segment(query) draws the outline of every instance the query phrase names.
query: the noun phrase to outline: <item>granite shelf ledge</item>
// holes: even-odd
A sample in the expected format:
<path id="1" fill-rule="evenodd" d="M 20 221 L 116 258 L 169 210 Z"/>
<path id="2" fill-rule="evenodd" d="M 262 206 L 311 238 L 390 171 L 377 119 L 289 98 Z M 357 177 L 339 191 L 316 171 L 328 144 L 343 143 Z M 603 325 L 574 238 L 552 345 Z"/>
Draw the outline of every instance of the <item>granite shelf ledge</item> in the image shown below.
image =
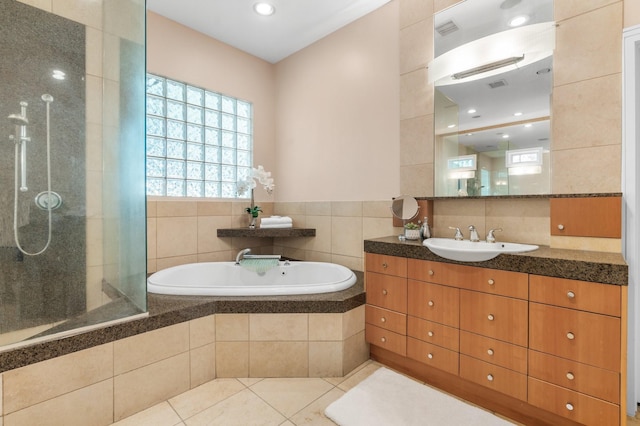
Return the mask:
<path id="1" fill-rule="evenodd" d="M 289 237 L 315 237 L 316 233 L 316 229 L 310 228 L 259 228 L 252 229 L 246 228 L 239 228 L 217 229 L 217 237 L 259 237 L 266 238 Z"/>

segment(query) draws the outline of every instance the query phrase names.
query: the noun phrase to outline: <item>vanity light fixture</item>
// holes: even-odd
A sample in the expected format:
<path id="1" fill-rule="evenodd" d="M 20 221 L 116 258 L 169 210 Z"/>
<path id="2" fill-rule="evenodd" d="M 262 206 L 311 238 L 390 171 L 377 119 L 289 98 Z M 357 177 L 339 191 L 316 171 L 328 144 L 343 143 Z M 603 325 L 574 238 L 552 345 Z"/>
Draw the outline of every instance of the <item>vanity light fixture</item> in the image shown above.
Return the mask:
<path id="1" fill-rule="evenodd" d="M 505 67 L 510 65 L 514 65 L 521 61 L 525 59 L 524 53 L 522 56 L 511 57 L 486 64 L 456 73 L 452 75 L 452 79 L 458 80 L 473 76 L 491 71 Z"/>
<path id="2" fill-rule="evenodd" d="M 517 27 L 522 25 L 526 23 L 529 19 L 530 18 L 526 15 L 521 15 L 515 17 L 509 21 L 509 26 L 513 27 Z"/>
<path id="3" fill-rule="evenodd" d="M 274 14 L 275 12 L 275 8 L 272 4 L 265 2 L 259 2 L 254 4 L 253 8 L 256 13 L 262 16 L 269 16 Z"/>

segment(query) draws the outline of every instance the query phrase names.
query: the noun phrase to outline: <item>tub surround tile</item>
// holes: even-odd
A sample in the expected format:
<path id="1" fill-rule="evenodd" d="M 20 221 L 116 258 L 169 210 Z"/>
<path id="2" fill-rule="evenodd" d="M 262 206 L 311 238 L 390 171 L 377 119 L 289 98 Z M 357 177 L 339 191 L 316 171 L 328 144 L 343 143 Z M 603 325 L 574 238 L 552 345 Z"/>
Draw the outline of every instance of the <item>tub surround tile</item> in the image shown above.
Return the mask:
<path id="1" fill-rule="evenodd" d="M 350 216 L 340 217 L 335 215 L 332 217 L 331 240 L 332 249 L 331 252 L 334 255 L 343 255 L 355 257 L 360 257 L 362 252 L 362 217 L 356 217 Z"/>
<path id="2" fill-rule="evenodd" d="M 352 370 L 364 362 L 369 359 L 369 345 L 366 341 L 365 336 L 365 332 L 364 330 L 346 339 L 343 343 L 343 358 L 342 362 L 343 370 L 343 374 Z"/>
<path id="3" fill-rule="evenodd" d="M 114 390 L 112 397 L 114 405 L 113 410 L 114 421 L 117 421 L 163 401 L 186 391 L 190 388 L 189 354 L 185 352 L 178 355 L 114 377 Z"/>
<path id="4" fill-rule="evenodd" d="M 157 257 L 164 258 L 174 256 L 189 255 L 193 255 L 197 254 L 198 219 L 195 217 L 158 217 L 157 222 Z"/>
<path id="5" fill-rule="evenodd" d="M 8 426 L 58 424 L 68 426 L 101 425 L 109 425 L 113 419 L 113 379 L 109 379 L 59 396 L 4 416 L 4 425 Z M 56 423 L 51 423 L 54 418 Z"/>
<path id="6" fill-rule="evenodd" d="M 341 339 L 340 341 L 309 341 L 309 377 L 337 377 L 343 375 L 343 343 Z"/>
<path id="7" fill-rule="evenodd" d="M 194 348 L 206 345 L 206 344 L 215 343 L 216 338 L 215 315 L 210 315 L 204 317 L 191 320 L 189 324 L 189 344 L 190 348 Z"/>
<path id="8" fill-rule="evenodd" d="M 311 216 L 331 216 L 331 202 L 325 201 L 327 202 L 306 202 L 306 215 Z"/>
<path id="9" fill-rule="evenodd" d="M 251 314 L 249 317 L 249 340 L 254 341 L 297 341 L 308 340 L 309 334 L 309 323 L 307 314 Z"/>
<path id="10" fill-rule="evenodd" d="M 216 378 L 216 372 L 215 368 L 216 364 L 215 353 L 215 343 L 211 343 L 200 347 L 191 349 L 190 352 L 190 387 L 195 387 Z"/>
<path id="11" fill-rule="evenodd" d="M 234 341 L 216 342 L 216 377 L 249 377 L 249 341 L 238 342 Z"/>
<path id="12" fill-rule="evenodd" d="M 217 339 L 219 341 L 249 341 L 249 315 L 245 314 L 229 314 L 227 315 L 218 315 L 215 326 Z"/>
<path id="13" fill-rule="evenodd" d="M 168 257 L 155 259 L 156 266 L 156 270 L 161 270 L 166 269 L 170 267 L 182 265 L 184 264 L 195 263 L 198 261 L 198 255 L 193 254 L 191 255 Z"/>
<path id="14" fill-rule="evenodd" d="M 195 201 L 163 201 L 161 202 L 157 202 L 157 211 L 156 213 L 157 217 L 193 217 L 198 215 L 198 203 Z"/>
<path id="15" fill-rule="evenodd" d="M 251 341 L 249 344 L 249 377 L 307 377 L 309 374 L 308 355 L 309 351 L 309 342 L 305 341 Z"/>
<path id="16" fill-rule="evenodd" d="M 343 315 L 339 316 L 332 314 L 317 314 L 313 313 L 309 314 L 308 323 L 309 333 L 308 338 L 312 341 L 335 341 L 343 339 L 342 320 Z"/>
<path id="17" fill-rule="evenodd" d="M 362 305 L 342 314 L 342 339 L 352 336 L 364 330 L 365 318 L 365 309 L 364 305 Z"/>

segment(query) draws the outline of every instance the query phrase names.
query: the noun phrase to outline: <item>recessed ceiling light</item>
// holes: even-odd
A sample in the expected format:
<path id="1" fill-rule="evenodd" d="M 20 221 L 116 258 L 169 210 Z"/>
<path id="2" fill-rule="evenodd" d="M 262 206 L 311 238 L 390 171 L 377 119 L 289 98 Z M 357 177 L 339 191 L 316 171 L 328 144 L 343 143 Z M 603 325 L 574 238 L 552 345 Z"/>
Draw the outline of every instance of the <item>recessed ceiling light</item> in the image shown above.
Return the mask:
<path id="1" fill-rule="evenodd" d="M 528 21 L 529 17 L 526 15 L 515 16 L 509 23 L 509 26 L 513 27 L 517 27 L 522 25 Z"/>
<path id="2" fill-rule="evenodd" d="M 455 126 L 455 124 L 451 124 L 446 127 L 450 128 L 454 128 Z"/>
<path id="3" fill-rule="evenodd" d="M 528 123 L 523 126 L 526 128 L 532 127 L 532 123 Z"/>
<path id="4" fill-rule="evenodd" d="M 509 138 L 509 135 L 508 134 L 504 134 L 503 133 L 502 138 L 505 139 Z"/>
<path id="5" fill-rule="evenodd" d="M 515 111 L 514 116 L 519 117 L 517 116 L 521 116 L 524 114 L 521 112 L 516 112 Z"/>
<path id="6" fill-rule="evenodd" d="M 477 112 L 476 109 L 471 108 L 471 110 L 470 108 L 467 112 L 470 114 L 476 113 Z"/>
<path id="7" fill-rule="evenodd" d="M 275 13 L 275 7 L 272 5 L 268 3 L 264 2 L 257 2 L 259 3 L 255 3 L 253 7 L 256 13 L 263 16 L 269 16 Z"/>

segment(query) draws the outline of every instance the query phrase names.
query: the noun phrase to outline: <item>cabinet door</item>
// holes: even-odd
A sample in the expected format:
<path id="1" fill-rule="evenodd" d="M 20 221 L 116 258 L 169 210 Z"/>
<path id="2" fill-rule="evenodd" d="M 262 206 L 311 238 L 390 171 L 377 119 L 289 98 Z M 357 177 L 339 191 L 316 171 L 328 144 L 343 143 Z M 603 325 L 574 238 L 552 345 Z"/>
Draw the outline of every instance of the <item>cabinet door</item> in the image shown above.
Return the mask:
<path id="1" fill-rule="evenodd" d="M 459 323 L 459 289 L 451 287 L 417 281 L 409 279 L 408 282 L 408 314 L 414 316 L 454 327 L 458 327 Z"/>
<path id="2" fill-rule="evenodd" d="M 445 371 L 449 373 L 457 375 L 458 373 L 459 357 L 458 353 L 439 346 L 430 344 L 417 339 L 407 337 L 407 357 L 431 366 Z"/>
<path id="3" fill-rule="evenodd" d="M 530 300 L 536 302 L 614 316 L 621 316 L 621 286 L 550 277 L 530 275 Z"/>
<path id="4" fill-rule="evenodd" d="M 429 321 L 411 316 L 408 316 L 407 329 L 407 335 L 414 338 L 452 350 L 457 352 L 459 349 L 459 329 L 431 321 Z"/>
<path id="5" fill-rule="evenodd" d="M 528 342 L 527 336 L 528 306 L 527 301 L 465 290 L 460 290 L 460 329 L 525 347 Z"/>
<path id="6" fill-rule="evenodd" d="M 400 257 L 377 254 L 370 253 L 366 253 L 366 270 L 383 274 L 405 277 L 407 276 L 407 259 Z"/>
<path id="7" fill-rule="evenodd" d="M 621 367 L 621 337 L 620 318 L 613 317 L 535 303 L 530 303 L 529 340 L 529 345 L 531 349 L 599 367 L 614 371 L 619 372 Z"/>
<path id="8" fill-rule="evenodd" d="M 554 413 L 584 425 L 602 426 L 605 425 L 620 425 L 620 408 L 616 405 L 573 391 L 530 377 L 528 379 L 528 403 L 535 406 Z"/>
<path id="9" fill-rule="evenodd" d="M 620 404 L 620 373 L 595 367 L 531 350 L 529 350 L 529 376 L 598 398 L 617 404 Z"/>
<path id="10" fill-rule="evenodd" d="M 527 376 L 523 374 L 501 367 L 475 359 L 462 354 L 460 356 L 460 377 L 509 395 L 520 400 L 526 401 L 527 397 Z"/>
<path id="11" fill-rule="evenodd" d="M 551 235 L 594 237 L 621 238 L 621 220 L 622 216 L 621 209 L 621 197 L 604 197 L 550 198 L 550 231 Z"/>
<path id="12" fill-rule="evenodd" d="M 370 344 L 378 346 L 403 356 L 406 356 L 406 336 L 398 334 L 370 324 L 366 324 L 365 329 L 365 340 Z"/>
<path id="13" fill-rule="evenodd" d="M 401 313 L 369 305 L 365 305 L 365 322 L 394 332 L 400 334 L 406 334 L 407 330 L 406 321 L 406 315 Z"/>
<path id="14" fill-rule="evenodd" d="M 527 348 L 515 345 L 464 331 L 460 331 L 460 352 L 483 361 L 497 365 L 525 374 L 527 373 Z"/>
<path id="15" fill-rule="evenodd" d="M 366 273 L 366 299 L 369 304 L 403 313 L 407 312 L 407 283 L 406 278 L 399 277 L 370 272 Z"/>

